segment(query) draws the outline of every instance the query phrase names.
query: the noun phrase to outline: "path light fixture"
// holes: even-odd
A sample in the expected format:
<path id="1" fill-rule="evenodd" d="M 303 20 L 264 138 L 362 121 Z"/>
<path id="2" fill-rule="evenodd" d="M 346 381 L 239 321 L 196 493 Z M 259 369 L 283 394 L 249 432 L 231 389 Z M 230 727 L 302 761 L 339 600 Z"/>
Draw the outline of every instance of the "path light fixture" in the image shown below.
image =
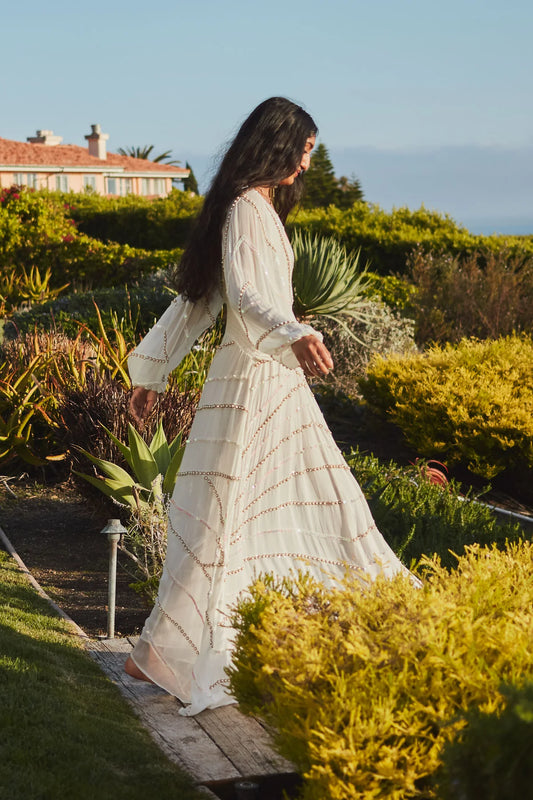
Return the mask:
<path id="1" fill-rule="evenodd" d="M 236 782 L 234 785 L 236 800 L 256 800 L 259 796 L 259 784 L 252 781 L 244 780 Z"/>
<path id="2" fill-rule="evenodd" d="M 117 555 L 118 547 L 118 543 L 122 535 L 128 532 L 121 523 L 119 519 L 109 519 L 107 525 L 102 529 L 101 533 L 106 534 L 109 542 L 109 566 L 108 589 L 108 606 L 107 629 L 107 639 L 114 639 L 115 617 L 116 583 Z"/>

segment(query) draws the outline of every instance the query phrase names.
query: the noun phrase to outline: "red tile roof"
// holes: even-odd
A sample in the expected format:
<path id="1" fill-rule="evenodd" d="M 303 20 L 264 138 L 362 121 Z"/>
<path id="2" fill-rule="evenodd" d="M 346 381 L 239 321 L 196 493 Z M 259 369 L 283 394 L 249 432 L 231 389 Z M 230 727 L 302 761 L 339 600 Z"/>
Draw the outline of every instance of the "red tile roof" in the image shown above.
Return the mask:
<path id="1" fill-rule="evenodd" d="M 99 159 L 90 155 L 87 148 L 74 145 L 52 145 L 25 143 L 0 138 L 0 166 L 12 166 L 20 168 L 39 167 L 87 167 L 105 169 L 121 168 L 128 172 L 157 172 L 169 175 L 179 175 L 188 174 L 189 170 L 182 167 L 153 162 L 148 160 L 108 153 L 106 159 Z"/>

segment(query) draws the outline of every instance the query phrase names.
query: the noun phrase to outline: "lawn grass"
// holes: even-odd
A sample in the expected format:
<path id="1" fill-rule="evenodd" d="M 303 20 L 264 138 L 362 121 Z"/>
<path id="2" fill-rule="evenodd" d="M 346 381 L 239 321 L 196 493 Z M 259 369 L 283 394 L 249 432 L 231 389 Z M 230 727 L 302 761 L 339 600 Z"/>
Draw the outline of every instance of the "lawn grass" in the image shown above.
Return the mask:
<path id="1" fill-rule="evenodd" d="M 65 798 L 76 800 L 121 800 L 148 800 L 157 796 L 169 800 L 200 800 L 203 796 L 194 786 L 191 780 L 165 757 L 152 740 L 119 692 L 90 658 L 68 624 L 56 616 L 46 602 L 29 585 L 13 560 L 0 550 L 0 797 L 4 800 L 58 800 Z"/>

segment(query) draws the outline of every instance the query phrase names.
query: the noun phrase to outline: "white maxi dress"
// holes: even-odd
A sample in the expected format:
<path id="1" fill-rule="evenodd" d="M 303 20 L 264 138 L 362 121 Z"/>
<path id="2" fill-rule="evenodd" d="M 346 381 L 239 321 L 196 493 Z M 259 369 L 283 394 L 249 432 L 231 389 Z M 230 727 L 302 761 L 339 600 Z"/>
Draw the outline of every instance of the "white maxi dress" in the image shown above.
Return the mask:
<path id="1" fill-rule="evenodd" d="M 231 661 L 232 634 L 228 611 L 257 574 L 270 572 L 283 577 L 300 568 L 327 583 L 343 576 L 348 568 L 375 578 L 381 571 L 388 576 L 406 570 L 377 530 L 362 492 L 335 443 L 290 345 L 314 329 L 297 321 L 292 310 L 292 249 L 278 215 L 264 197 L 252 188 L 235 201 L 228 214 L 223 239 L 224 287 L 221 294 L 195 304 L 177 297 L 128 360 L 133 384 L 163 392 L 169 375 L 205 329 L 213 322 L 224 302 L 228 310 L 225 337 L 215 355 L 201 397 L 169 508 L 168 549 L 157 600 L 131 657 L 149 678 L 188 705 L 182 712 L 190 715 L 235 701 L 228 693 L 225 669 Z"/>

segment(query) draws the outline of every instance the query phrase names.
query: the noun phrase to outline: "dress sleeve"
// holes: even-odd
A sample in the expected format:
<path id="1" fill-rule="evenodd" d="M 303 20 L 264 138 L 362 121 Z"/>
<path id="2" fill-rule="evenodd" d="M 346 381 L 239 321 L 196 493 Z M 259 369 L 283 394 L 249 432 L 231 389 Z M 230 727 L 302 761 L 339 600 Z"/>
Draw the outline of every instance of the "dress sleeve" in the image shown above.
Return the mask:
<path id="1" fill-rule="evenodd" d="M 194 303 L 179 296 L 175 298 L 165 312 L 130 355 L 128 359 L 128 368 L 133 385 L 155 390 L 159 393 L 164 392 L 170 372 L 177 367 L 183 358 L 189 351 L 196 340 L 210 325 L 214 323 L 222 305 L 221 293 L 215 292 L 209 301 L 203 299 Z"/>
<path id="2" fill-rule="evenodd" d="M 224 280 L 229 305 L 239 316 L 249 342 L 254 348 L 273 357 L 288 367 L 295 368 L 300 366 L 291 346 L 296 341 L 310 333 L 322 341 L 322 334 L 316 331 L 309 325 L 298 322 L 292 309 L 293 298 L 291 281 L 293 258 L 288 241 L 282 251 L 280 243 L 273 236 L 269 237 L 264 212 L 245 197 L 241 197 L 230 213 L 224 250 Z"/>

